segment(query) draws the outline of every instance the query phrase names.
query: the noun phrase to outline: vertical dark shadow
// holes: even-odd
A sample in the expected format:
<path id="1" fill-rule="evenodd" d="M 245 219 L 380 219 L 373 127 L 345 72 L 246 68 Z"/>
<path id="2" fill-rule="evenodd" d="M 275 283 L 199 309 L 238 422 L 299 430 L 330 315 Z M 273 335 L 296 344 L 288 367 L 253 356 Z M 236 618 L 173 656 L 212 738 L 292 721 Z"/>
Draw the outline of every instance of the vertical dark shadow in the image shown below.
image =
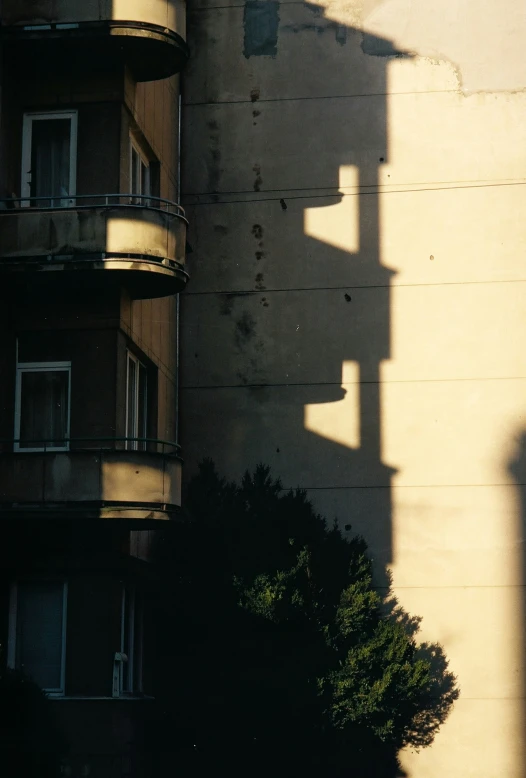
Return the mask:
<path id="1" fill-rule="evenodd" d="M 516 695 L 521 700 L 520 719 L 518 727 L 520 734 L 520 756 L 522 767 L 521 775 L 526 775 L 526 742 L 524 736 L 524 723 L 526 719 L 526 709 L 525 705 L 526 693 L 526 643 L 524 639 L 526 619 L 526 578 L 525 574 L 526 562 L 526 429 L 516 436 L 514 451 L 506 464 L 508 473 L 516 485 L 516 493 L 515 497 L 516 507 L 515 525 L 512 536 L 513 544 L 510 555 L 511 563 L 515 562 L 516 585 L 519 591 L 516 601 L 519 606 L 515 615 L 515 627 L 519 653 L 519 663 Z"/>

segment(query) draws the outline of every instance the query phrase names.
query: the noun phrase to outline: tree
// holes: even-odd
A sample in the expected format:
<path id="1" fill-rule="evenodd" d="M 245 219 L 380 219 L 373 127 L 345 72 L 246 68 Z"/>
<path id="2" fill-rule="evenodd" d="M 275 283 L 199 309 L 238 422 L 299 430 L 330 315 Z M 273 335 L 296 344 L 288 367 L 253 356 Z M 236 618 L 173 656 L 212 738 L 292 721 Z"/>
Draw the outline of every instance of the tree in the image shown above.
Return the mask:
<path id="1" fill-rule="evenodd" d="M 237 485 L 220 478 L 213 464 L 207 460 L 189 486 L 186 504 L 191 520 L 166 536 L 161 547 L 164 560 L 165 589 L 170 616 L 165 622 L 162 644 L 169 647 L 162 665 L 172 668 L 165 684 L 164 718 L 176 746 L 179 775 L 195 775 L 200 768 L 222 776 L 269 776 L 322 775 L 326 778 L 385 778 L 398 774 L 397 753 L 405 746 L 420 748 L 429 745 L 459 694 L 441 647 L 416 642 L 419 620 L 406 615 L 388 590 L 381 593 L 374 585 L 372 564 L 362 537 L 344 538 L 336 526 L 328 527 L 301 490 L 284 492 L 279 481 L 271 478 L 269 468 L 260 466 Z"/>

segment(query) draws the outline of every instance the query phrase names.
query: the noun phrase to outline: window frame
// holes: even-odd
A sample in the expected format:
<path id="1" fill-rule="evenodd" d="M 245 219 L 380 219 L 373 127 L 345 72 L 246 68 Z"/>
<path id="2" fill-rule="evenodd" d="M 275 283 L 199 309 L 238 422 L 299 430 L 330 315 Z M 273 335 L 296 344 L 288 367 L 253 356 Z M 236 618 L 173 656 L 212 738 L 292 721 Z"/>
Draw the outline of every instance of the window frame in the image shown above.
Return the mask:
<path id="1" fill-rule="evenodd" d="M 32 152 L 33 122 L 70 118 L 70 146 L 69 193 L 67 198 L 54 198 L 50 196 L 49 200 L 61 199 L 61 203 L 65 200 L 67 205 L 71 206 L 76 195 L 77 173 L 77 149 L 78 127 L 78 110 L 61 110 L 63 111 L 27 112 L 23 113 L 22 139 L 21 170 L 21 207 L 30 207 L 31 201 L 23 198 L 31 198 L 31 162 Z"/>
<path id="2" fill-rule="evenodd" d="M 126 395 L 125 412 L 126 416 L 125 431 L 125 450 L 141 451 L 146 449 L 146 442 L 141 444 L 137 438 L 147 438 L 148 420 L 148 368 L 131 350 L 126 349 Z M 130 375 L 130 371 L 129 367 L 130 361 L 135 363 L 136 367 L 135 396 L 135 424 L 137 429 L 130 431 L 129 426 Z M 142 412 L 144 419 L 144 435 L 139 434 L 140 389 L 140 375 L 141 367 L 145 372 L 145 387 Z M 135 438 L 135 440 L 129 440 L 129 438 Z"/>
<path id="3" fill-rule="evenodd" d="M 69 451 L 70 426 L 71 416 L 71 361 L 61 361 L 49 362 L 17 362 L 16 369 L 15 396 L 14 439 L 14 452 L 35 452 L 50 451 L 54 452 Z M 60 447 L 43 445 L 43 446 L 32 447 L 20 446 L 21 408 L 21 401 L 22 377 L 23 373 L 32 372 L 59 372 L 67 372 L 68 376 L 68 407 L 66 425 L 65 445 Z"/>
<path id="4" fill-rule="evenodd" d="M 129 140 L 129 191 L 133 201 L 133 197 L 142 198 L 134 204 L 149 204 L 148 198 L 152 196 L 151 188 L 151 181 L 150 160 L 144 152 L 132 133 L 130 131 Z M 133 156 L 134 150 L 137 156 L 139 162 L 137 179 L 140 179 L 138 187 L 141 191 L 137 192 L 132 192 L 133 172 L 134 163 Z M 142 187 L 143 180 L 141 164 L 144 166 L 146 173 L 146 192 L 142 192 Z"/>
<path id="5" fill-rule="evenodd" d="M 143 656 L 144 634 L 144 601 L 143 594 L 133 585 L 122 583 L 120 654 L 126 656 L 128 688 L 124 688 L 124 663 L 120 661 L 119 676 L 119 696 L 131 697 L 143 695 Z M 126 610 L 129 606 L 128 635 L 126 635 Z M 139 638 L 139 645 L 136 645 L 137 633 Z M 138 621 L 138 627 L 136 631 L 136 621 Z M 127 606 L 130 600 L 131 605 Z"/>
<path id="6" fill-rule="evenodd" d="M 9 602 L 9 616 L 7 650 L 7 667 L 11 669 L 17 669 L 17 632 L 18 610 L 18 588 L 21 583 L 41 584 L 50 582 L 62 584 L 62 629 L 61 652 L 60 687 L 51 689 L 46 688 L 42 690 L 50 697 L 65 697 L 66 671 L 67 627 L 68 580 L 60 579 L 18 579 L 10 583 Z"/>

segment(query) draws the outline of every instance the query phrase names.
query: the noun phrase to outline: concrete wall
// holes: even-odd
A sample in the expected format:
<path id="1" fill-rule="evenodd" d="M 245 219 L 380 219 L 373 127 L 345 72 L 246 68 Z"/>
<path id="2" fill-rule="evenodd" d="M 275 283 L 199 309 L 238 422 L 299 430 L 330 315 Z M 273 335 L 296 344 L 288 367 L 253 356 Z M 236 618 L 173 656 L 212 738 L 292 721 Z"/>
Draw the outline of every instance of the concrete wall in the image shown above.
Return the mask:
<path id="1" fill-rule="evenodd" d="M 373 0 L 306 3 L 201 0 L 193 6 L 188 26 L 192 54 L 184 85 L 184 199 L 191 225 L 190 287 L 183 297 L 182 439 L 188 477 L 201 457 L 212 456 L 227 476 L 239 478 L 245 468 L 267 461 L 286 486 L 304 486 L 322 513 L 365 534 L 378 565 L 389 565 L 403 606 L 423 617 L 422 637 L 443 643 L 462 694 L 432 748 L 403 756 L 408 775 L 420 778 L 517 778 L 524 775 L 524 538 L 526 451 L 525 305 L 526 61 L 522 55 L 526 18 L 519 0 L 448 0 L 443 3 Z"/>

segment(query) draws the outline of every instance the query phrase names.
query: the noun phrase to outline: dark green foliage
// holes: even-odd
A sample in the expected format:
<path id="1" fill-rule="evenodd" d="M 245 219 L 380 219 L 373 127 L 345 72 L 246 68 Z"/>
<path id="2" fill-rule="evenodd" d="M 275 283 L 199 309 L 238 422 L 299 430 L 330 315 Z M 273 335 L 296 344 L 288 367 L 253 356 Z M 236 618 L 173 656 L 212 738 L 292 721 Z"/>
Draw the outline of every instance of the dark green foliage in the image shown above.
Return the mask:
<path id="1" fill-rule="evenodd" d="M 14 670 L 6 670 L 0 676 L 0 775 L 4 778 L 57 778 L 60 774 L 60 761 L 66 745 L 54 721 L 52 705 L 40 688 L 23 674 Z"/>
<path id="2" fill-rule="evenodd" d="M 169 647 L 163 665 L 171 668 L 164 711 L 181 776 L 194 775 L 201 769 L 228 776 L 263 776 L 322 775 L 326 778 L 390 778 L 398 772 L 397 753 L 403 746 L 428 746 L 459 694 L 440 646 L 418 645 L 415 638 L 419 620 L 405 615 L 389 592 L 379 593 L 373 585 L 372 568 L 363 538 L 346 539 L 315 513 L 304 492 L 283 492 L 280 483 L 271 479 L 268 468 L 259 466 L 253 475 L 246 474 L 239 487 L 220 478 L 211 462 L 204 462 L 190 486 L 186 504 L 192 520 L 164 539 L 165 591 L 172 610 L 162 643 Z"/>

